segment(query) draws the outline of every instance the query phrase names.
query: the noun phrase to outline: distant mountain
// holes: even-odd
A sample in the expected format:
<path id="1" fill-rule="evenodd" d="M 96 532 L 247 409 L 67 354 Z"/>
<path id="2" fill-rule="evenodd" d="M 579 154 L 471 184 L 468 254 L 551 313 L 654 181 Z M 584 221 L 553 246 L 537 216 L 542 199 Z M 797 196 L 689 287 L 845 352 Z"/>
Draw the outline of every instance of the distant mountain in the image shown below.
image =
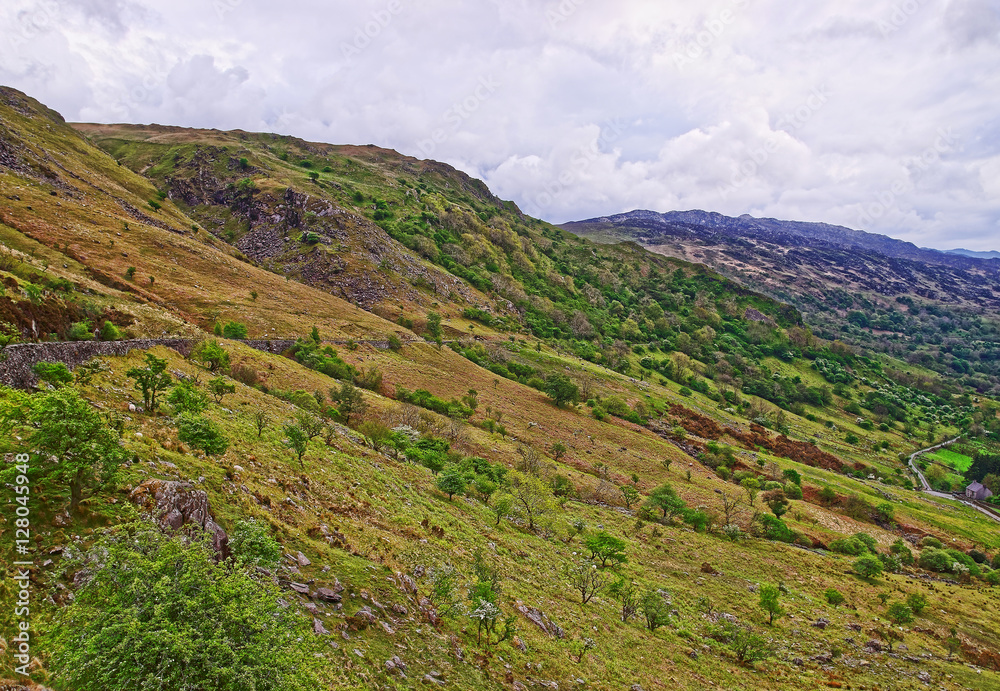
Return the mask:
<path id="1" fill-rule="evenodd" d="M 975 258 L 988 259 L 1000 259 L 1000 251 L 978 251 L 963 249 L 959 248 L 959 249 L 946 250 L 945 253 L 961 255 Z"/>
<path id="2" fill-rule="evenodd" d="M 986 253 L 952 253 L 922 248 L 897 239 L 833 225 L 741 216 L 736 218 L 699 210 L 662 213 L 640 210 L 561 225 L 563 229 L 601 243 L 634 242 L 657 253 L 701 263 L 755 290 L 796 306 L 818 334 L 908 357 L 913 347 L 964 332 L 964 337 L 985 342 L 995 341 L 993 328 L 981 321 L 1000 322 L 1000 256 L 979 256 Z M 981 357 L 975 368 L 992 370 Z"/>

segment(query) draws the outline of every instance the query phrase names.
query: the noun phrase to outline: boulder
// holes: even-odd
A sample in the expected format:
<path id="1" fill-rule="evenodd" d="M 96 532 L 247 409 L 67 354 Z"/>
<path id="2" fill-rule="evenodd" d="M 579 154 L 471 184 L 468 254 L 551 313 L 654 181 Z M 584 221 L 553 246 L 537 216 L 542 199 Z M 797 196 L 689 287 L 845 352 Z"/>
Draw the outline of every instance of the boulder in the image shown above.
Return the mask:
<path id="1" fill-rule="evenodd" d="M 517 603 L 516 609 L 530 621 L 540 628 L 544 632 L 551 637 L 562 639 L 565 635 L 565 631 L 560 627 L 552 622 L 544 613 L 537 609 L 527 607 L 521 603 Z"/>
<path id="2" fill-rule="evenodd" d="M 196 527 L 210 534 L 212 547 L 219 557 L 225 558 L 230 555 L 227 533 L 214 521 L 205 491 L 194 489 L 191 483 L 151 479 L 142 483 L 130 493 L 130 499 L 141 508 L 152 514 L 161 529 L 174 531 L 189 527 Z"/>

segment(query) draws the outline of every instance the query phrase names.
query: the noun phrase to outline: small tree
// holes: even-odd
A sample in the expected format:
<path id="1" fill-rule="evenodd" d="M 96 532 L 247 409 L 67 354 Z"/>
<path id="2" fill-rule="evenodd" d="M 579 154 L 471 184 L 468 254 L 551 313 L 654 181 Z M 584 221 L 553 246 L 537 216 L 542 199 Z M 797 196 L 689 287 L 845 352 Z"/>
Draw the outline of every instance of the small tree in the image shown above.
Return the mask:
<path id="1" fill-rule="evenodd" d="M 185 413 L 178 417 L 178 436 L 181 441 L 201 450 L 208 455 L 221 455 L 227 450 L 229 442 L 219 427 L 212 421 L 199 415 Z"/>
<path id="2" fill-rule="evenodd" d="M 287 438 L 282 442 L 295 453 L 300 464 L 304 468 L 303 457 L 308 447 L 309 438 L 305 432 L 298 424 L 290 423 L 284 425 L 283 430 Z"/>
<path id="3" fill-rule="evenodd" d="M 686 505 L 669 483 L 665 483 L 651 491 L 645 505 L 655 510 L 661 511 L 663 520 L 673 520 L 674 517 L 681 514 L 686 507 Z"/>
<path id="4" fill-rule="evenodd" d="M 740 664 L 752 664 L 757 661 L 765 659 L 772 653 L 766 639 L 749 628 L 736 626 L 733 631 L 729 642 L 729 646 Z"/>
<path id="5" fill-rule="evenodd" d="M 950 630 L 950 635 L 945 641 L 945 645 L 948 652 L 948 657 L 949 661 L 953 657 L 954 653 L 959 651 L 961 648 L 961 640 L 958 638 L 956 629 L 953 626 Z"/>
<path id="6" fill-rule="evenodd" d="M 208 406 L 208 397 L 204 392 L 200 391 L 191 379 L 180 381 L 177 385 L 173 387 L 167 396 L 167 401 L 174 409 L 178 413 L 188 412 L 191 413 L 200 413 Z"/>
<path id="7" fill-rule="evenodd" d="M 515 500 L 515 504 L 528 522 L 528 529 L 534 531 L 536 521 L 555 510 L 556 505 L 551 490 L 547 484 L 536 476 L 514 470 L 509 473 L 510 491 Z"/>
<path id="8" fill-rule="evenodd" d="M 836 502 L 838 498 L 836 493 L 831 487 L 824 487 L 818 492 L 818 497 L 823 504 L 829 506 Z"/>
<path id="9" fill-rule="evenodd" d="M 260 408 L 255 410 L 252 416 L 253 423 L 257 431 L 258 438 L 261 438 L 263 431 L 271 424 L 271 418 L 269 414 L 266 410 Z"/>
<path id="10" fill-rule="evenodd" d="M 565 565 L 563 570 L 572 587 L 581 594 L 582 604 L 587 604 L 597 592 L 606 585 L 607 579 L 604 573 L 596 568 L 591 562 L 584 560 L 573 564 Z"/>
<path id="11" fill-rule="evenodd" d="M 906 599 L 906 604 L 912 611 L 914 615 L 920 615 L 922 611 L 926 608 L 928 603 L 926 597 L 918 593 L 911 593 Z"/>
<path id="12" fill-rule="evenodd" d="M 230 321 L 222 326 L 222 335 L 224 338 L 236 340 L 246 340 L 248 336 L 248 329 L 246 325 L 240 322 Z"/>
<path id="13" fill-rule="evenodd" d="M 759 606 L 769 615 L 768 624 L 773 626 L 773 621 L 775 617 L 780 617 L 785 613 L 779 602 L 780 594 L 779 587 L 768 584 L 760 587 L 759 598 Z"/>
<path id="14" fill-rule="evenodd" d="M 446 467 L 437 477 L 436 485 L 439 490 L 447 494 L 450 502 L 454 494 L 464 492 L 466 485 L 466 480 L 461 468 L 453 464 Z"/>
<path id="15" fill-rule="evenodd" d="M 640 497 L 638 490 L 632 485 L 626 484 L 619 487 L 622 494 L 626 509 L 630 509 L 632 505 L 637 502 Z"/>
<path id="16" fill-rule="evenodd" d="M 617 581 L 608 588 L 608 593 L 620 603 L 621 607 L 621 621 L 627 623 L 629 619 L 637 613 L 640 606 L 640 594 L 638 586 L 630 580 L 620 577 Z"/>
<path id="17" fill-rule="evenodd" d="M 755 477 L 746 477 L 739 483 L 746 493 L 749 505 L 753 507 L 757 496 L 760 490 L 760 481 Z"/>
<path id="18" fill-rule="evenodd" d="M 427 314 L 427 325 L 426 332 L 430 339 L 441 345 L 442 337 L 441 315 L 436 312 L 432 311 Z"/>
<path id="19" fill-rule="evenodd" d="M 546 380 L 545 385 L 545 391 L 553 400 L 557 407 L 561 407 L 568 403 L 576 403 L 579 399 L 579 388 L 567 375 L 560 373 L 550 375 Z"/>
<path id="20" fill-rule="evenodd" d="M 514 507 L 515 499 L 511 494 L 505 493 L 495 494 L 491 497 L 491 502 L 489 505 L 490 510 L 496 519 L 496 524 L 498 527 L 502 519 L 510 514 Z"/>
<path id="21" fill-rule="evenodd" d="M 844 596 L 837 590 L 833 588 L 828 588 L 824 593 L 827 602 L 836 608 L 845 601 Z"/>
<path id="22" fill-rule="evenodd" d="M 282 546 L 270 534 L 266 524 L 253 520 L 237 520 L 234 528 L 229 537 L 229 546 L 237 562 L 251 566 L 258 566 L 269 568 L 279 565 L 282 555 Z"/>
<path id="23" fill-rule="evenodd" d="M 146 366 L 142 368 L 134 367 L 126 371 L 126 375 L 135 380 L 134 388 L 142 392 L 144 403 L 144 407 L 147 412 L 155 412 L 157 403 L 156 399 L 158 394 L 171 386 L 172 382 L 172 376 L 165 372 L 167 363 L 165 359 L 158 358 L 151 353 L 147 353 L 144 358 Z"/>
<path id="24" fill-rule="evenodd" d="M 609 562 L 614 566 L 628 561 L 625 551 L 626 545 L 625 541 L 615 537 L 604 531 L 600 531 L 584 538 L 584 545 L 591 553 L 593 559 L 600 559 L 602 567 L 606 567 Z"/>
<path id="25" fill-rule="evenodd" d="M 220 376 L 212 379 L 208 382 L 208 388 L 215 400 L 217 404 L 221 404 L 225 395 L 235 393 L 235 385 L 230 383 L 225 377 Z"/>
<path id="26" fill-rule="evenodd" d="M 669 606 L 666 600 L 661 593 L 656 590 L 650 589 L 643 596 L 640 602 L 640 609 L 645 619 L 648 630 L 654 632 L 656 629 L 669 623 Z"/>
<path id="27" fill-rule="evenodd" d="M 563 458 L 568 451 L 567 447 L 560 442 L 554 442 L 550 447 L 550 452 L 554 460 L 558 463 Z"/>
<path id="28" fill-rule="evenodd" d="M 913 611 L 905 602 L 895 602 L 890 605 L 886 611 L 886 615 L 891 621 L 897 625 L 907 624 L 913 622 Z"/>
<path id="29" fill-rule="evenodd" d="M 228 352 L 215 340 L 205 340 L 196 345 L 189 358 L 200 363 L 212 372 L 221 371 L 226 371 L 230 366 L 230 357 Z"/>
<path id="30" fill-rule="evenodd" d="M 337 404 L 338 413 L 345 424 L 349 424 L 351 417 L 363 414 L 367 409 L 368 405 L 361 391 L 349 381 L 344 381 L 341 385 L 340 389 L 331 388 L 329 391 L 330 399 Z"/>
<path id="31" fill-rule="evenodd" d="M 864 578 L 873 578 L 882 574 L 884 568 L 882 562 L 875 556 L 871 554 L 865 554 L 853 562 L 853 571 Z"/>
<path id="32" fill-rule="evenodd" d="M 325 426 L 322 420 L 306 411 L 301 411 L 297 416 L 297 425 L 306 436 L 307 441 L 311 441 L 322 434 Z"/>
<path id="33" fill-rule="evenodd" d="M 784 489 L 774 489 L 763 493 L 762 498 L 771 510 L 774 515 L 779 518 L 789 510 L 790 503 L 783 490 Z"/>

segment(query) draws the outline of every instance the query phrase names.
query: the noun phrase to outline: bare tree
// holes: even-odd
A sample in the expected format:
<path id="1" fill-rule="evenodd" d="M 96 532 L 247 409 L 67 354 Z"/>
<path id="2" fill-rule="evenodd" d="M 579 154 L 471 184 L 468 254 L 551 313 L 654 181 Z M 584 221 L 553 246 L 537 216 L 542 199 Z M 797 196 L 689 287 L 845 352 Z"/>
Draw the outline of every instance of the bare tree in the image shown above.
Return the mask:
<path id="1" fill-rule="evenodd" d="M 725 525 L 734 525 L 736 520 L 740 517 L 742 513 L 741 502 L 738 494 L 729 492 L 728 490 L 721 490 L 722 506 L 722 512 L 725 519 Z"/>
<path id="2" fill-rule="evenodd" d="M 583 560 L 574 564 L 566 565 L 564 569 L 564 573 L 568 579 L 571 586 L 581 594 L 582 603 L 587 604 L 595 594 L 607 584 L 607 576 L 589 560 Z"/>

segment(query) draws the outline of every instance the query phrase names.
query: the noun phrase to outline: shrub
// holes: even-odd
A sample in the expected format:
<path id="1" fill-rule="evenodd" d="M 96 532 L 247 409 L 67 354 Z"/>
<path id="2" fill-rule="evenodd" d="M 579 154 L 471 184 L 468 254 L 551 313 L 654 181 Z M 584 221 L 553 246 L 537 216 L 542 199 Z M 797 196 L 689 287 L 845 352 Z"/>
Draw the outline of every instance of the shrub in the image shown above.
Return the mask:
<path id="1" fill-rule="evenodd" d="M 926 607 L 928 603 L 926 597 L 918 593 L 911 593 L 906 599 L 906 604 L 912 611 L 915 615 L 919 615 Z"/>
<path id="2" fill-rule="evenodd" d="M 255 520 L 237 520 L 234 528 L 229 537 L 229 545 L 237 561 L 249 565 L 269 568 L 277 565 L 281 562 L 282 550 L 281 544 L 271 537 L 267 526 Z"/>
<path id="3" fill-rule="evenodd" d="M 208 455 L 222 455 L 228 447 L 228 440 L 218 426 L 212 421 L 199 415 L 184 413 L 178 419 L 178 435 L 181 441 L 201 450 Z"/>
<path id="4" fill-rule="evenodd" d="M 866 550 L 873 554 L 877 554 L 877 543 L 875 539 L 866 533 L 860 532 L 854 534 L 852 537 L 864 544 Z"/>
<path id="5" fill-rule="evenodd" d="M 803 496 L 801 486 L 793 482 L 789 482 L 784 485 L 784 492 L 786 497 L 791 500 L 801 500 Z"/>
<path id="6" fill-rule="evenodd" d="M 921 553 L 918 559 L 918 565 L 922 568 L 933 571 L 940 572 L 947 572 L 951 571 L 951 567 L 954 560 L 943 550 L 932 547 L 926 547 Z"/>
<path id="7" fill-rule="evenodd" d="M 845 601 L 844 596 L 837 590 L 833 588 L 829 588 L 824 592 L 824 596 L 829 604 L 835 607 L 837 607 Z"/>
<path id="8" fill-rule="evenodd" d="M 882 574 L 883 570 L 883 564 L 876 556 L 869 554 L 865 554 L 854 561 L 852 566 L 855 573 L 865 578 L 873 578 Z"/>
<path id="9" fill-rule="evenodd" d="M 55 621 L 53 669 L 67 688 L 138 689 L 142 688 L 255 689 L 259 691 L 301 691 L 318 688 L 309 647 L 302 642 L 312 636 L 297 609 L 283 605 L 279 588 L 265 579 L 253 579 L 245 568 L 218 561 L 204 543 L 179 536 L 169 538 L 149 524 L 131 524 L 109 533 L 83 560 L 82 567 L 90 574 Z M 166 664 L 166 660 L 183 660 L 183 664 Z"/>
<path id="10" fill-rule="evenodd" d="M 895 602 L 889 606 L 886 612 L 886 616 L 897 625 L 901 625 L 909 623 L 913 621 L 913 612 L 909 606 L 902 602 Z"/>
<path id="11" fill-rule="evenodd" d="M 907 565 L 912 565 L 914 562 L 914 558 L 912 552 L 907 545 L 902 539 L 897 539 L 890 547 L 890 552 L 898 557 L 901 563 Z"/>
<path id="12" fill-rule="evenodd" d="M 230 368 L 230 377 L 235 380 L 247 386 L 254 387 L 260 383 L 260 377 L 258 372 L 250 366 L 241 363 Z"/>
<path id="13" fill-rule="evenodd" d="M 592 559 L 600 559 L 602 568 L 607 566 L 609 562 L 614 566 L 628 561 L 625 551 L 626 544 L 624 540 L 614 537 L 605 531 L 601 531 L 592 535 L 587 536 L 584 540 L 584 545 L 591 553 Z"/>
<path id="14" fill-rule="evenodd" d="M 394 352 L 398 352 L 403 348 L 403 344 L 400 338 L 395 334 L 390 334 L 388 338 L 388 348 Z"/>
<path id="15" fill-rule="evenodd" d="M 874 510 L 874 518 L 881 523 L 892 523 L 894 519 L 894 508 L 892 504 L 887 502 L 884 502 L 877 505 Z"/>
<path id="16" fill-rule="evenodd" d="M 460 494 L 465 491 L 466 483 L 466 478 L 461 468 L 456 465 L 450 465 L 443 469 L 436 481 L 436 485 L 439 490 L 448 495 L 450 501 L 454 494 Z"/>
<path id="17" fill-rule="evenodd" d="M 40 381 L 45 382 L 54 386 L 61 386 L 69 384 L 73 382 L 73 376 L 68 367 L 63 363 L 38 362 L 32 367 L 32 371 L 37 376 Z"/>
<path id="18" fill-rule="evenodd" d="M 669 604 L 662 594 L 656 590 L 650 589 L 643 596 L 639 604 L 639 608 L 645 619 L 648 630 L 653 631 L 669 622 Z"/>
<path id="19" fill-rule="evenodd" d="M 837 553 L 855 556 L 861 555 L 867 551 L 865 544 L 854 537 L 840 539 L 834 540 L 828 543 L 829 550 Z"/>
<path id="20" fill-rule="evenodd" d="M 976 549 L 971 549 L 968 553 L 969 557 L 978 564 L 983 564 L 987 563 L 988 559 L 986 554 Z"/>
<path id="21" fill-rule="evenodd" d="M 74 341 L 81 341 L 92 340 L 94 337 L 89 324 L 86 322 L 74 322 L 71 326 L 68 332 L 68 339 Z"/>
<path id="22" fill-rule="evenodd" d="M 869 520 L 872 512 L 872 506 L 864 499 L 856 495 L 849 495 L 844 502 L 844 510 L 847 515 L 856 520 Z"/>
<path id="23" fill-rule="evenodd" d="M 111 322 L 106 320 L 103 325 L 100 331 L 100 340 L 107 341 L 118 340 L 122 338 L 122 332 Z"/>
<path id="24" fill-rule="evenodd" d="M 222 326 L 222 336 L 228 339 L 241 340 L 247 339 L 248 335 L 248 329 L 246 325 L 242 323 L 234 321 L 230 321 Z"/>
<path id="25" fill-rule="evenodd" d="M 167 401 L 174 409 L 178 413 L 200 413 L 208 406 L 208 396 L 203 392 L 198 389 L 192 380 L 183 380 L 176 385 L 170 392 L 167 397 Z"/>
<path id="26" fill-rule="evenodd" d="M 760 525 L 761 536 L 767 539 L 790 543 L 795 541 L 797 534 L 792 530 L 778 518 L 769 514 L 760 514 L 756 522 Z"/>
<path id="27" fill-rule="evenodd" d="M 230 367 L 230 357 L 227 351 L 215 340 L 205 340 L 198 343 L 192 351 L 190 359 L 200 363 L 211 371 L 224 371 Z"/>
<path id="28" fill-rule="evenodd" d="M 929 548 L 941 549 L 943 548 L 943 544 L 940 540 L 933 536 L 927 535 L 922 538 L 919 545 L 923 548 L 931 547 Z"/>
<path id="29" fill-rule="evenodd" d="M 818 497 L 823 504 L 828 506 L 831 505 L 837 501 L 838 497 L 835 491 L 829 487 L 823 487 L 818 493 Z"/>

